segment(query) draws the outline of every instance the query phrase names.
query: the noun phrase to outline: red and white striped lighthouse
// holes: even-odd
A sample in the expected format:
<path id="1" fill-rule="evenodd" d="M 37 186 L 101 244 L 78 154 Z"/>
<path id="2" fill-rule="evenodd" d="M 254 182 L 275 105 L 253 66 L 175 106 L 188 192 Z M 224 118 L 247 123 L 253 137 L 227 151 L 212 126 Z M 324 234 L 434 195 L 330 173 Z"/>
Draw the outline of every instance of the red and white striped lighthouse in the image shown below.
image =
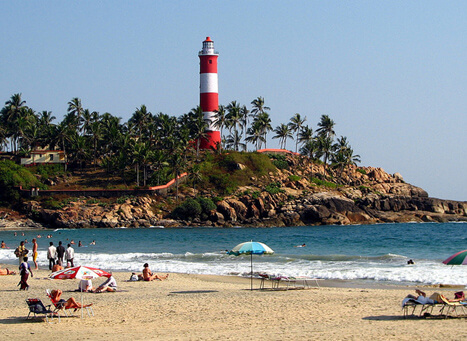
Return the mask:
<path id="1" fill-rule="evenodd" d="M 220 132 L 215 128 L 213 123 L 215 112 L 218 108 L 218 81 L 217 66 L 218 52 L 214 50 L 214 43 L 209 36 L 203 43 L 202 49 L 199 53 L 200 63 L 200 106 L 203 112 L 204 119 L 208 124 L 206 131 L 207 135 L 206 138 L 201 140 L 200 147 L 203 149 L 207 149 L 216 148 L 221 142 Z"/>

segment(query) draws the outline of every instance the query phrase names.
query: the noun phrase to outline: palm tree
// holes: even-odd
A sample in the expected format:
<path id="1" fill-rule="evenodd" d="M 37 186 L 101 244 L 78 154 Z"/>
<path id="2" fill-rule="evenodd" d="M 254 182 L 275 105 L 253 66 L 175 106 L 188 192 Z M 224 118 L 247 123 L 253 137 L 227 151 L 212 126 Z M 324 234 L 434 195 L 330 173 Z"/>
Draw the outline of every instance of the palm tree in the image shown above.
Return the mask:
<path id="1" fill-rule="evenodd" d="M 277 134 L 272 138 L 275 139 L 277 138 L 280 139 L 280 143 L 281 149 L 285 149 L 286 147 L 286 143 L 288 138 L 293 138 L 292 133 L 292 132 L 289 125 L 282 123 L 281 125 L 277 126 L 273 131 Z"/>
<path id="2" fill-rule="evenodd" d="M 69 102 L 68 103 L 68 111 L 67 109 L 68 116 L 67 120 L 68 120 L 69 125 L 74 127 L 75 130 L 80 130 L 81 116 L 82 116 L 84 111 L 82 106 L 81 103 L 81 99 L 80 99 L 76 97 Z"/>
<path id="3" fill-rule="evenodd" d="M 196 157 L 198 161 L 200 145 L 201 141 L 207 137 L 206 131 L 208 124 L 204 119 L 203 113 L 201 107 L 197 107 L 192 109 L 188 116 L 188 120 L 187 124 L 189 129 L 191 138 L 196 141 Z"/>
<path id="4" fill-rule="evenodd" d="M 262 141 L 265 143 L 265 148 L 267 148 L 266 144 L 267 138 L 266 139 L 267 133 L 268 131 L 272 131 L 273 129 L 271 125 L 271 121 L 270 117 L 268 113 L 264 112 L 265 113 L 258 114 L 254 119 L 252 124 L 254 125 L 258 125 L 258 129 L 260 130 L 263 137 Z"/>
<path id="5" fill-rule="evenodd" d="M 226 119 L 228 123 L 228 126 L 233 127 L 235 132 L 239 131 L 238 130 L 238 126 L 242 127 L 241 126 L 242 122 L 242 110 L 240 104 L 235 101 L 232 101 L 231 103 L 227 105 L 227 112 Z"/>
<path id="6" fill-rule="evenodd" d="M 227 149 L 231 149 L 232 147 L 235 151 L 239 151 L 240 147 L 243 149 L 245 148 L 245 144 L 241 142 L 241 139 L 242 137 L 236 129 L 235 131 L 226 138 L 226 145 Z"/>
<path id="7" fill-rule="evenodd" d="M 266 106 L 265 107 L 265 102 L 263 97 L 258 97 L 251 102 L 252 106 L 252 108 L 251 112 L 253 115 L 253 117 L 265 113 L 266 110 L 270 110 L 270 108 Z"/>
<path id="8" fill-rule="evenodd" d="M 213 118 L 214 118 L 213 125 L 216 129 L 220 129 L 221 137 L 222 139 L 223 133 L 223 128 L 225 127 L 226 123 L 226 110 L 225 106 L 221 105 L 220 104 L 217 110 L 216 110 L 214 115 Z"/>
<path id="9" fill-rule="evenodd" d="M 246 137 L 246 132 L 248 124 L 249 111 L 245 105 L 243 105 L 240 110 L 240 115 L 241 119 L 240 120 L 240 124 L 242 128 L 242 137 L 243 135 L 245 139 Z M 245 142 L 244 147 L 244 151 L 246 151 L 247 145 Z"/>
<path id="10" fill-rule="evenodd" d="M 322 115 L 321 118 L 320 122 L 318 123 L 319 129 L 317 129 L 317 133 L 322 136 L 324 136 L 332 139 L 334 137 L 335 133 L 334 129 L 335 123 L 328 115 Z"/>
<path id="11" fill-rule="evenodd" d="M 341 175 L 345 167 L 351 165 L 356 165 L 357 162 L 361 162 L 359 155 L 355 155 L 351 147 L 348 142 L 346 137 L 341 137 L 337 139 L 337 143 L 333 145 L 333 149 L 334 153 L 331 155 L 331 159 L 335 167 L 339 169 L 339 176 Z"/>
<path id="12" fill-rule="evenodd" d="M 38 119 L 39 131 L 42 143 L 45 145 L 49 145 L 49 146 L 52 150 L 54 147 L 51 142 L 54 125 L 53 123 L 51 122 L 57 118 L 51 114 L 53 113 L 49 111 L 42 111 L 39 115 Z"/>
<path id="13" fill-rule="evenodd" d="M 136 108 L 136 110 L 128 122 L 129 127 L 134 127 L 136 134 L 139 138 L 143 138 L 143 137 L 147 131 L 147 128 L 151 119 L 152 114 L 151 113 L 147 111 L 147 108 L 144 104 L 139 107 L 141 108 Z"/>
<path id="14" fill-rule="evenodd" d="M 301 131 L 301 129 L 303 125 L 306 120 L 306 117 L 304 118 L 303 119 L 299 113 L 296 113 L 290 120 L 289 126 L 291 129 L 291 131 L 292 133 L 296 133 L 296 147 L 295 152 L 297 152 L 298 151 L 299 135 Z"/>
<path id="15" fill-rule="evenodd" d="M 314 160 L 318 158 L 319 146 L 316 140 L 317 139 L 312 138 L 312 139 L 306 141 L 300 151 L 301 154 L 308 157 L 311 163 L 311 177 L 313 177 L 313 164 Z"/>
<path id="16" fill-rule="evenodd" d="M 193 187 L 194 196 L 196 197 L 196 184 L 200 182 L 201 181 L 203 177 L 202 176 L 201 169 L 199 164 L 195 164 L 190 168 L 189 173 L 190 174 L 189 176 L 192 181 Z"/>
<path id="17" fill-rule="evenodd" d="M 14 153 L 18 152 L 17 151 L 18 134 L 17 127 L 18 120 L 22 113 L 26 108 L 26 101 L 22 100 L 22 93 L 12 94 L 11 99 L 6 102 L 4 107 L 1 112 L 1 118 L 2 124 L 6 130 L 6 136 L 10 139 L 11 147 Z"/>
<path id="18" fill-rule="evenodd" d="M 245 139 L 246 142 L 254 144 L 256 148 L 256 150 L 260 149 L 262 143 L 266 141 L 263 134 L 262 130 L 260 129 L 260 125 L 258 124 L 253 123 L 251 127 L 247 129 L 247 136 Z"/>
<path id="19" fill-rule="evenodd" d="M 312 140 L 313 140 L 313 129 L 308 126 L 302 126 L 298 134 L 298 142 L 302 144 L 304 144 Z"/>
<path id="20" fill-rule="evenodd" d="M 332 143 L 332 139 L 333 138 L 322 135 L 324 136 L 318 136 L 318 140 L 319 152 L 323 156 L 323 160 L 325 168 L 327 167 L 327 162 L 332 151 L 333 144 Z"/>

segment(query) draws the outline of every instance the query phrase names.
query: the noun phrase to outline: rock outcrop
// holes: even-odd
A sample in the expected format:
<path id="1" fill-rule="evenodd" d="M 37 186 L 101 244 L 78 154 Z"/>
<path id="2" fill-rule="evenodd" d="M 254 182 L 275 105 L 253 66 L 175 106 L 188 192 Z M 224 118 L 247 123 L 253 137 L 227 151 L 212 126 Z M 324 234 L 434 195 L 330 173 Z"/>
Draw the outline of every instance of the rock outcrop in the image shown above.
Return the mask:
<path id="1" fill-rule="evenodd" d="M 251 186 L 238 189 L 237 194 L 225 198 L 216 203 L 216 208 L 202 217 L 187 217 L 182 222 L 170 219 L 170 209 L 161 207 L 167 204 L 162 197 L 137 196 L 117 203 L 98 203 L 90 198 L 80 198 L 59 209 L 44 208 L 38 201 L 30 201 L 25 204 L 24 210 L 30 218 L 51 227 L 58 228 L 68 227 L 73 228 L 102 227 L 110 228 L 121 227 L 144 227 L 157 226 L 172 227 L 188 225 L 197 226 L 286 226 L 338 224 L 343 225 L 394 222 L 428 222 L 467 221 L 467 202 L 460 202 L 430 198 L 427 192 L 422 189 L 404 182 L 402 175 L 398 173 L 391 175 L 380 168 L 369 167 L 361 168 L 351 167 L 334 175 L 331 179 L 340 179 L 336 182 L 328 182 L 326 177 L 320 175 L 327 173 L 322 165 L 304 164 L 297 158 L 289 158 L 288 162 L 295 171 L 284 170 L 269 174 L 264 184 L 275 183 L 274 191 L 254 179 Z M 208 189 L 199 191 L 200 196 L 209 197 L 213 194 Z M 193 194 L 185 193 L 185 198 Z"/>

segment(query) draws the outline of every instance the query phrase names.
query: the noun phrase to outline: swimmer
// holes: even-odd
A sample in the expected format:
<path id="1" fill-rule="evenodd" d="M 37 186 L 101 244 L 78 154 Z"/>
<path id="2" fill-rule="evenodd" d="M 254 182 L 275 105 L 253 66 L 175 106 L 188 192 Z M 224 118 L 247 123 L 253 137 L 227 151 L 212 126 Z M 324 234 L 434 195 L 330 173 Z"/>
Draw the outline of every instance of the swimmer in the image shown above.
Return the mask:
<path id="1" fill-rule="evenodd" d="M 303 244 L 295 246 L 293 247 L 301 247 L 299 248 L 303 247 L 306 247 L 306 245 L 304 242 Z"/>
<path id="2" fill-rule="evenodd" d="M 0 248 L 5 249 L 3 248 L 7 248 L 5 242 L 3 241 L 2 240 Z"/>

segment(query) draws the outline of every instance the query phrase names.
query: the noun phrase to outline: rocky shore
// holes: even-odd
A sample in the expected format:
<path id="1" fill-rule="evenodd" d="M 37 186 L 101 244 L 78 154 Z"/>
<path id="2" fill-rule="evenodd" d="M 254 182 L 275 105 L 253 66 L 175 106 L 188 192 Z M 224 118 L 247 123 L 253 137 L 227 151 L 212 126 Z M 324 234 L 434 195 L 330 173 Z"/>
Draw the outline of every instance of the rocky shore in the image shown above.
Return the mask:
<path id="1" fill-rule="evenodd" d="M 341 172 L 337 183 L 316 180 L 318 175 L 326 173 L 322 165 L 302 165 L 298 159 L 291 158 L 287 161 L 293 166 L 294 171 L 284 170 L 268 174 L 267 184 L 274 183 L 277 190 L 273 192 L 261 184 L 267 179 L 252 179 L 252 185 L 239 188 L 235 194 L 218 200 L 216 206 L 204 220 L 199 218 L 182 220 L 171 219 L 170 212 L 162 197 L 141 196 L 129 198 L 124 201 L 104 204 L 98 202 L 93 198 L 80 198 L 59 209 L 49 209 L 42 207 L 40 201 L 29 201 L 24 204 L 23 210 L 30 222 L 39 223 L 51 228 L 85 228 L 94 227 L 101 228 L 162 226 L 167 227 L 192 226 L 219 226 L 223 227 L 240 226 L 276 226 L 372 224 L 377 223 L 467 221 L 467 202 L 462 202 L 430 198 L 427 192 L 420 188 L 406 183 L 400 174 L 388 174 L 382 168 L 364 167 L 353 167 Z M 207 189 L 196 192 L 186 187 L 180 196 L 179 201 L 195 196 L 210 197 L 214 194 Z"/>

